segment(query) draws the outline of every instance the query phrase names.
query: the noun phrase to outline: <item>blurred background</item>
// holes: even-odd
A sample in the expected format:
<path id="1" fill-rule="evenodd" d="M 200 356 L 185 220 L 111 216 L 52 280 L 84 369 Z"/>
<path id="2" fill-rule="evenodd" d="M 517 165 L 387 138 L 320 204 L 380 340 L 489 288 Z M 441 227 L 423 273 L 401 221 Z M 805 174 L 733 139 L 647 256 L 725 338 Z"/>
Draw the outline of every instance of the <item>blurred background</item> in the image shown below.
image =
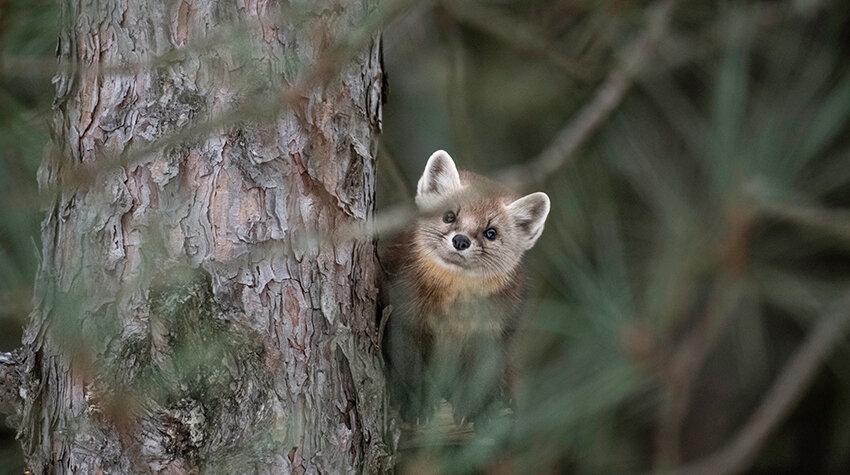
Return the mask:
<path id="1" fill-rule="evenodd" d="M 429 154 L 445 148 L 462 168 L 501 178 L 506 167 L 521 165 L 537 171 L 548 156 L 557 164 L 515 182 L 526 191 L 546 191 L 553 203 L 544 234 L 526 258 L 534 285 L 522 352 L 527 365 L 522 403 L 509 424 L 502 418 L 459 439 L 448 440 L 438 431 L 401 451 L 405 468 L 461 473 L 477 470 L 499 473 L 626 473 L 700 467 L 711 473 L 850 473 L 850 345 L 845 334 L 850 304 L 850 19 L 846 1 L 681 1 L 577 0 L 408 2 L 388 16 L 382 36 L 388 91 L 379 164 L 379 209 L 409 198 Z M 0 352 L 17 348 L 31 305 L 41 221 L 35 176 L 48 136 L 58 12 L 57 2 L 0 0 Z M 3 429 L 0 472 L 21 474 L 23 467 L 13 430 Z"/>
<path id="2" fill-rule="evenodd" d="M 37 189 L 36 174 L 43 150 L 49 139 L 47 127 L 54 91 L 50 80 L 56 65 L 55 55 L 59 13 L 59 3 L 47 0 L 19 1 L 0 1 L 0 351 L 10 351 L 20 346 L 22 331 L 32 307 L 32 290 L 40 252 L 40 224 L 42 217 Z M 20 444 L 15 438 L 15 431 L 0 423 L 0 473 L 23 474 L 24 466 Z"/>

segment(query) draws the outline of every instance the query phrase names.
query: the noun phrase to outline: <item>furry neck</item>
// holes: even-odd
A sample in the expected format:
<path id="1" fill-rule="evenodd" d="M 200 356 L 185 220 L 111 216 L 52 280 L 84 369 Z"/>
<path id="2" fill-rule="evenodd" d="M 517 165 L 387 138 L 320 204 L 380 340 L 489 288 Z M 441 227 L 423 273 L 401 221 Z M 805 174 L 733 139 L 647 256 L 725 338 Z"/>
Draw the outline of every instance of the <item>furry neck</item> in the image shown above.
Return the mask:
<path id="1" fill-rule="evenodd" d="M 436 262 L 417 246 L 413 264 L 418 289 L 420 293 L 419 298 L 424 302 L 433 302 L 437 308 L 447 312 L 460 301 L 485 298 L 502 290 L 508 283 L 512 275 L 496 276 L 476 276 L 452 270 Z"/>

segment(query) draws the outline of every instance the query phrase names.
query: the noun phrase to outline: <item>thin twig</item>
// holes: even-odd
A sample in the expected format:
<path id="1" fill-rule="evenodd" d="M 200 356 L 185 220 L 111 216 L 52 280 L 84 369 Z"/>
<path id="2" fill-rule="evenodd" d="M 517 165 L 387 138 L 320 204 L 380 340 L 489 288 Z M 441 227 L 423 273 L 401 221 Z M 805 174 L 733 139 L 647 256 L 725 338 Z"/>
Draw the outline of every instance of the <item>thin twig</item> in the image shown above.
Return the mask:
<path id="1" fill-rule="evenodd" d="M 672 357 L 662 370 L 663 394 L 659 415 L 654 466 L 658 470 L 668 469 L 678 464 L 682 424 L 689 408 L 694 383 L 705 361 L 711 353 L 728 322 L 732 317 L 744 292 L 741 276 L 746 267 L 754 215 L 749 206 L 735 206 L 729 214 L 720 252 L 720 268 L 713 284 L 704 314 L 676 347 Z"/>
<path id="2" fill-rule="evenodd" d="M 818 230 L 842 240 L 850 243 L 850 212 L 842 209 L 837 210 L 796 204 L 792 203 L 764 200 L 759 203 L 760 208 L 766 215 Z"/>
<path id="3" fill-rule="evenodd" d="M 818 319 L 815 328 L 809 332 L 805 340 L 795 352 L 765 396 L 758 408 L 735 436 L 729 444 L 714 455 L 675 470 L 674 475 L 720 475 L 738 473 L 746 469 L 753 461 L 773 431 L 800 399 L 816 375 L 821 363 L 844 338 L 845 333 L 850 325 L 850 290 L 835 301 Z"/>
<path id="4" fill-rule="evenodd" d="M 594 82 L 600 75 L 596 68 L 565 56 L 546 39 L 537 34 L 532 27 L 521 22 L 517 19 L 502 13 L 494 8 L 488 8 L 476 3 L 468 2 L 444 2 L 443 5 L 453 16 L 467 24 L 496 38 L 508 45 L 524 53 L 541 56 L 549 62 L 560 69 L 569 79 L 578 83 L 587 83 Z"/>
<path id="5" fill-rule="evenodd" d="M 370 19 L 369 24 L 319 59 L 313 70 L 295 85 L 280 92 L 276 102 L 263 98 L 262 104 L 247 103 L 237 110 L 218 115 L 171 133 L 151 143 L 124 152 L 121 156 L 97 161 L 97 167 L 91 166 L 61 167 L 62 178 L 42 188 L 42 196 L 52 198 L 65 187 L 86 186 L 96 183 L 105 174 L 122 167 L 128 167 L 171 145 L 199 138 L 213 131 L 244 121 L 270 117 L 298 101 L 304 90 L 331 77 L 333 72 L 366 41 L 373 30 L 403 12 L 414 3 L 410 0 L 399 0 L 382 13 Z M 669 13 L 676 0 L 663 0 L 651 9 L 648 25 L 633 43 L 622 52 L 620 65 L 612 71 L 591 100 L 540 155 L 527 165 L 513 167 L 495 175 L 508 184 L 519 189 L 541 181 L 558 168 L 567 164 L 574 154 L 619 104 L 639 72 L 645 69 L 654 51 L 653 45 L 663 33 Z M 400 229 L 418 216 L 412 202 L 388 208 L 377 214 L 372 233 L 389 232 Z"/>
<path id="6" fill-rule="evenodd" d="M 581 109 L 575 119 L 560 131 L 552 143 L 532 161 L 526 164 L 514 166 L 498 174 L 499 180 L 520 189 L 534 183 L 541 183 L 554 172 L 570 162 L 579 148 L 585 143 L 619 105 L 634 83 L 637 76 L 647 67 L 654 56 L 659 39 L 665 34 L 670 14 L 677 0 L 664 0 L 650 8 L 647 26 L 641 34 L 621 53 L 619 63 L 595 92 L 592 100 Z"/>
<path id="7" fill-rule="evenodd" d="M 108 64 L 98 63 L 92 66 L 97 69 L 97 75 L 101 77 L 131 75 L 182 62 L 192 55 L 196 58 L 215 48 L 232 43 L 247 32 L 244 28 L 237 26 L 223 26 L 209 35 L 195 40 L 190 43 L 168 50 L 161 54 L 149 54 L 137 61 L 123 60 L 119 62 Z M 13 55 L 3 57 L 2 71 L 4 75 L 22 77 L 50 77 L 60 74 L 73 74 L 78 67 L 77 60 L 57 62 L 56 57 Z"/>
<path id="8" fill-rule="evenodd" d="M 122 151 L 120 155 L 107 157 L 92 164 L 84 164 L 74 167 L 63 166 L 60 172 L 61 178 L 42 189 L 42 195 L 52 199 L 64 188 L 76 186 L 86 187 L 99 182 L 104 176 L 122 167 L 131 167 L 138 163 L 149 159 L 151 155 L 170 146 L 202 138 L 213 132 L 245 122 L 271 119 L 288 108 L 298 110 L 311 90 L 323 87 L 370 41 L 381 27 L 413 6 L 415 0 L 395 0 L 387 3 L 378 13 L 366 17 L 363 25 L 338 42 L 323 50 L 311 68 L 293 85 L 281 89 L 274 97 L 256 96 L 234 108 L 170 133 L 150 143 Z M 182 50 L 177 56 L 183 55 Z"/>
<path id="9" fill-rule="evenodd" d="M 625 48 L 620 56 L 621 62 L 598 88 L 593 98 L 562 130 L 548 147 L 529 163 L 507 168 L 493 175 L 500 181 L 518 190 L 524 189 L 534 184 L 538 184 L 559 168 L 568 164 L 578 150 L 604 122 L 617 107 L 639 74 L 646 69 L 654 53 L 654 44 L 665 34 L 668 17 L 677 0 L 663 0 L 650 9 L 648 23 L 645 29 L 631 45 Z M 376 215 L 371 231 L 373 236 L 396 231 L 416 219 L 420 214 L 412 203 L 408 202 L 386 208 Z"/>
<path id="10" fill-rule="evenodd" d="M 661 370 L 662 392 L 655 443 L 655 453 L 653 463 L 656 470 L 663 470 L 676 466 L 679 462 L 681 436 L 683 422 L 690 404 L 694 383 L 705 360 L 709 355 L 727 322 L 732 316 L 743 293 L 743 287 L 739 278 L 723 273 L 715 281 L 709 299 L 710 304 L 705 311 L 705 315 L 677 348 L 672 358 Z"/>

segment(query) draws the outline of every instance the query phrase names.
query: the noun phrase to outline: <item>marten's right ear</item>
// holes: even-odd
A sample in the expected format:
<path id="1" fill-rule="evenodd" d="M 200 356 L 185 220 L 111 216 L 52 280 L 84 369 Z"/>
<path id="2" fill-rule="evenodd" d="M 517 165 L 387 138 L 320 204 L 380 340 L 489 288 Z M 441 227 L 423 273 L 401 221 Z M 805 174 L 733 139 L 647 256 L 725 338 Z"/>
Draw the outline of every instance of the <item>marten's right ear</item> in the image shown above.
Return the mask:
<path id="1" fill-rule="evenodd" d="M 459 175 L 456 166 L 449 154 L 442 150 L 438 150 L 431 155 L 427 163 L 423 174 L 418 183 L 415 201 L 420 208 L 426 208 L 437 205 L 440 201 L 449 195 L 462 189 Z"/>

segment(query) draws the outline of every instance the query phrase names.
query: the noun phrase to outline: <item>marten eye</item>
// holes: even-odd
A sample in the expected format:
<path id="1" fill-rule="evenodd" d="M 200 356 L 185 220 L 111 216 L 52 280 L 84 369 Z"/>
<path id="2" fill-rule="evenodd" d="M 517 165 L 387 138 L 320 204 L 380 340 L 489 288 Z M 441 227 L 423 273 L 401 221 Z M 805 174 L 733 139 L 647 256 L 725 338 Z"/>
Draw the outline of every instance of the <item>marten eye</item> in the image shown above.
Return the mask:
<path id="1" fill-rule="evenodd" d="M 483 234 L 485 238 L 486 238 L 491 241 L 495 240 L 497 236 L 497 231 L 493 227 L 486 229 Z"/>
<path id="2" fill-rule="evenodd" d="M 445 213 L 442 219 L 444 223 L 452 223 L 456 221 L 456 216 L 454 212 L 450 211 L 446 213 Z"/>

